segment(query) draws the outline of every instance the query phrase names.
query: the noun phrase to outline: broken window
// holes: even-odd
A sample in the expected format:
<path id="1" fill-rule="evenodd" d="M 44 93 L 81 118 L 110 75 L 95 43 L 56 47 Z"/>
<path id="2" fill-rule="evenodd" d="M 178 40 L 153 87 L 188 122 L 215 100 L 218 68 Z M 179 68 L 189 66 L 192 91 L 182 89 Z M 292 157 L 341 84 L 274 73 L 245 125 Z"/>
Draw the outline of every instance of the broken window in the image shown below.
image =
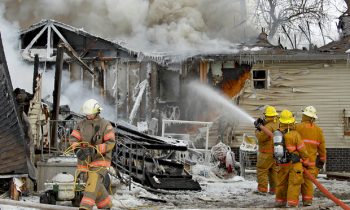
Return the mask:
<path id="1" fill-rule="evenodd" d="M 268 71 L 266 70 L 252 70 L 253 82 L 254 88 L 257 89 L 266 89 L 267 87 L 267 83 Z"/>
<path id="2" fill-rule="evenodd" d="M 163 70 L 159 72 L 160 82 L 160 100 L 163 101 L 169 102 L 173 102 L 177 101 L 179 96 L 180 90 L 180 76 L 179 72 L 167 70 Z"/>

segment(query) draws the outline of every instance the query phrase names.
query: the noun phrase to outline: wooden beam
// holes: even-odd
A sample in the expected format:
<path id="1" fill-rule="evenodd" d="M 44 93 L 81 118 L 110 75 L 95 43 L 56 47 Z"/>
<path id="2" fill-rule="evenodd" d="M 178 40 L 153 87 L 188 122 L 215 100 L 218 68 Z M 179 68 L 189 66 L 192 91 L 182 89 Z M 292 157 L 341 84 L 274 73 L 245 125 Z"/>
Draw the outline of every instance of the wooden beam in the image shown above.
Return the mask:
<path id="1" fill-rule="evenodd" d="M 46 54 L 46 58 L 50 58 L 51 56 L 51 24 L 49 24 L 47 30 L 47 45 L 46 43 L 47 47 Z"/>
<path id="2" fill-rule="evenodd" d="M 62 78 L 63 62 L 63 49 L 62 47 L 58 47 L 57 51 L 56 62 L 55 79 L 54 83 L 53 100 L 53 104 L 52 119 L 51 117 L 52 123 L 50 144 L 54 147 L 56 146 L 57 130 L 57 122 L 59 114 L 60 97 L 61 93 L 61 82 Z"/>
<path id="3" fill-rule="evenodd" d="M 39 38 L 44 32 L 48 27 L 48 25 L 46 25 L 33 39 L 24 50 L 26 52 L 28 51 Z"/>
<path id="4" fill-rule="evenodd" d="M 59 37 L 63 42 L 70 46 L 68 42 L 64 37 L 58 30 L 53 23 L 51 26 L 52 28 Z"/>
<path id="5" fill-rule="evenodd" d="M 35 54 L 34 63 L 33 79 L 33 85 L 32 90 L 34 92 L 32 92 L 34 96 L 37 86 L 37 78 L 39 74 L 39 58 L 38 54 Z"/>
<path id="6" fill-rule="evenodd" d="M 12 178 L 10 182 L 10 198 L 13 200 L 17 200 L 18 202 L 20 195 L 20 194 L 16 187 L 16 185 L 14 181 L 14 178 Z"/>
<path id="7" fill-rule="evenodd" d="M 94 73 L 93 69 L 90 69 L 90 67 L 82 61 L 80 57 L 78 55 L 76 51 L 68 44 L 64 43 L 60 43 L 57 47 L 58 50 L 60 48 L 65 51 L 64 52 L 77 62 L 83 69 L 87 70 L 90 74 L 94 75 Z"/>

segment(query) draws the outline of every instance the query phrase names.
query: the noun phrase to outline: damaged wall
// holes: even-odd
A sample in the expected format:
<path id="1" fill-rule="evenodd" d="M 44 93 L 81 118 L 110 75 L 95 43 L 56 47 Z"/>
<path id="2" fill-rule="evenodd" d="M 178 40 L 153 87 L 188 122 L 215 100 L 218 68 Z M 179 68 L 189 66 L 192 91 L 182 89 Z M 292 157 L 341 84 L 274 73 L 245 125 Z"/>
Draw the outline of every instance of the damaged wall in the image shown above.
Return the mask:
<path id="1" fill-rule="evenodd" d="M 240 64 L 235 59 L 229 60 L 223 59 L 214 55 L 211 58 L 209 54 L 206 59 L 200 57 L 192 59 L 188 59 L 185 63 L 184 69 L 187 74 L 184 76 L 186 81 L 199 80 L 204 83 L 207 84 L 232 99 L 232 102 L 238 100 L 237 96 L 243 88 L 246 80 L 250 78 L 250 65 Z M 221 104 L 216 102 L 215 99 L 209 101 L 201 99 L 196 92 L 193 92 L 189 89 L 184 89 L 181 101 L 182 106 L 181 107 L 182 119 L 186 120 L 203 121 L 207 121 L 214 122 L 210 129 L 209 143 L 209 147 L 216 145 L 220 141 L 221 141 L 228 145 L 233 146 L 236 137 L 232 134 L 236 130 L 237 122 L 233 119 L 227 116 L 227 114 L 221 106 Z M 189 128 L 189 130 L 194 130 L 194 128 Z"/>
<path id="2" fill-rule="evenodd" d="M 149 121 L 151 117 L 151 112 L 155 105 L 156 104 L 152 103 L 158 94 L 157 89 L 154 83 L 155 78 L 157 78 L 157 64 L 153 62 L 142 62 L 132 61 L 128 62 L 122 61 L 118 61 L 113 64 L 110 67 L 107 74 L 107 95 L 109 96 L 109 100 L 117 103 L 116 112 L 119 119 L 123 119 L 129 121 L 130 114 L 133 108 L 134 108 L 135 102 L 140 92 L 140 88 L 139 86 L 142 81 L 147 81 L 147 85 L 145 90 L 141 97 L 142 97 L 140 104 L 138 106 L 137 111 L 136 118 L 133 122 L 142 121 Z"/>
<path id="3" fill-rule="evenodd" d="M 102 96 L 101 98 L 105 99 L 104 105 L 111 105 L 113 112 L 109 112 L 110 120 L 121 119 L 130 122 L 129 118 L 132 113 L 132 123 L 134 124 L 138 121 L 145 121 L 149 122 L 151 118 L 157 103 L 152 103 L 159 97 L 158 64 L 139 53 L 127 49 L 122 47 L 116 43 L 90 34 L 84 31 L 56 21 L 50 20 L 44 20 L 33 25 L 27 29 L 21 32 L 21 44 L 20 46 L 23 58 L 28 61 L 32 61 L 35 53 L 39 53 L 40 62 L 52 67 L 55 61 L 58 42 L 65 42 L 68 46 L 68 51 L 74 51 L 78 58 L 71 56 L 65 54 L 64 59 L 66 62 L 65 68 L 68 69 L 70 82 L 82 81 L 83 85 L 75 88 L 81 88 L 79 94 L 91 97 Z M 86 69 L 76 61 L 80 58 L 86 65 L 88 69 Z M 147 85 L 143 88 L 144 93 L 140 95 L 140 83 Z M 88 71 L 94 71 L 94 76 Z"/>
<path id="4" fill-rule="evenodd" d="M 263 116 L 263 105 L 270 105 L 275 106 L 278 112 L 284 109 L 288 109 L 295 114 L 298 123 L 301 119 L 301 111 L 305 106 L 313 105 L 317 110 L 319 118 L 317 122 L 323 130 L 325 135 L 327 148 L 350 148 L 350 136 L 344 134 L 344 123 L 346 119 L 348 120 L 350 107 L 350 95 L 348 91 L 350 87 L 349 79 L 350 73 L 348 66 L 345 60 L 329 61 L 296 61 L 274 62 L 267 61 L 253 65 L 253 70 L 268 70 L 270 85 L 265 89 L 255 89 L 251 80 L 246 85 L 239 104 L 246 111 L 255 118 Z M 240 126 L 239 130 L 244 133 L 254 134 L 254 126 Z M 238 141 L 236 146 L 240 146 Z"/>

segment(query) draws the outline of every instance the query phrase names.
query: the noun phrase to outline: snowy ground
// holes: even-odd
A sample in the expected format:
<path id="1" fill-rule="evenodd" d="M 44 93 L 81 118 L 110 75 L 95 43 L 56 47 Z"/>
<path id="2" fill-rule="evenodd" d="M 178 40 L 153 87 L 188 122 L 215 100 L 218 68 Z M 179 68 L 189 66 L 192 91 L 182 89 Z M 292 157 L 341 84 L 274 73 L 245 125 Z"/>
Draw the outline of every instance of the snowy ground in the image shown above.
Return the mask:
<path id="1" fill-rule="evenodd" d="M 113 196 L 113 209 L 200 209 L 205 209 L 209 208 L 213 209 L 234 208 L 273 208 L 274 200 L 274 195 L 260 195 L 253 193 L 256 189 L 257 184 L 255 180 L 255 174 L 248 174 L 245 179 L 238 176 L 225 180 L 221 180 L 216 178 L 199 176 L 194 176 L 194 179 L 198 180 L 202 187 L 202 191 L 172 191 L 165 194 L 149 192 L 137 184 L 133 184 L 130 192 L 128 186 L 122 185 Z M 340 199 L 349 201 L 350 197 L 349 182 L 345 181 L 329 180 L 324 176 L 317 178 L 327 189 Z M 316 189 L 315 193 L 314 206 L 331 204 L 332 202 L 323 196 L 321 192 Z M 29 208 L 1 205 L 0 203 L 0 210 L 36 210 L 33 208 Z M 32 196 L 28 197 L 22 197 L 22 200 L 34 202 L 39 202 L 38 196 Z M 331 207 L 330 209 L 342 209 L 338 207 Z M 67 206 L 70 203 L 60 203 Z M 155 199 L 160 201 L 150 201 Z"/>
<path id="2" fill-rule="evenodd" d="M 218 180 L 208 179 L 201 177 L 195 177 L 201 182 L 202 191 L 198 192 L 185 191 L 175 192 L 172 194 L 153 194 L 137 187 L 133 187 L 132 191 L 120 190 L 114 195 L 114 206 L 117 208 L 123 208 L 127 207 L 131 208 L 148 207 L 150 208 L 155 207 L 179 209 L 201 208 L 205 209 L 206 208 L 216 209 L 221 208 L 273 208 L 274 204 L 274 195 L 260 195 L 253 193 L 256 189 L 257 184 L 255 180 L 255 175 L 248 175 L 245 180 L 241 177 L 237 177 L 227 180 Z M 328 180 L 324 178 L 319 178 L 319 181 L 336 196 L 344 200 L 350 199 L 349 183 L 345 181 Z M 324 197 L 321 192 L 316 189 L 314 205 L 322 205 L 331 203 L 331 201 Z M 150 202 L 139 198 L 142 197 L 150 197 L 165 200 L 167 203 L 155 202 Z M 330 209 L 342 209 L 340 208 L 334 207 Z"/>

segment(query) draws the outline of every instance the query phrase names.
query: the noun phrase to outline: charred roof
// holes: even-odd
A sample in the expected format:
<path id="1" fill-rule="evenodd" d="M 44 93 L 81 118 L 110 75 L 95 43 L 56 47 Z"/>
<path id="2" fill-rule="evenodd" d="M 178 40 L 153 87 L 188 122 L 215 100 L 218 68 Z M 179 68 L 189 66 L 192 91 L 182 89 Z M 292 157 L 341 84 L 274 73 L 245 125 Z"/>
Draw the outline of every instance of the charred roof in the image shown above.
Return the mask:
<path id="1" fill-rule="evenodd" d="M 13 89 L 7 65 L 2 43 L 1 36 L 0 34 L 0 105 L 0 146 L 0 174 L 29 174 L 30 177 L 35 178 L 33 167 L 30 163 L 29 156 L 29 149 L 26 143 L 24 130 L 21 119 L 21 114 L 18 109 L 15 100 L 13 93 Z"/>

